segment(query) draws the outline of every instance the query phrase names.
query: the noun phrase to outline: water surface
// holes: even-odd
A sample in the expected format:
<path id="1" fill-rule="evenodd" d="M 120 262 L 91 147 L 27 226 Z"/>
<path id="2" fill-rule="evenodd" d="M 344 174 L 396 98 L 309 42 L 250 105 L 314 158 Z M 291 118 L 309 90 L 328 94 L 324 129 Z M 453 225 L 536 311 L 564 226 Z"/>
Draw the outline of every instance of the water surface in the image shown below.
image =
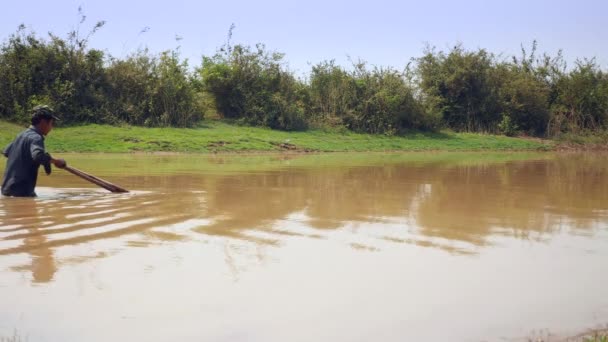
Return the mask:
<path id="1" fill-rule="evenodd" d="M 545 330 L 568 335 L 608 321 L 608 156 L 594 154 L 366 154 L 227 156 L 161 155 L 65 155 L 71 165 L 133 190 L 127 194 L 112 194 L 59 169 L 49 177 L 41 173 L 37 199 L 0 198 L 0 338 L 17 335 L 30 341 L 171 341 L 472 341 L 517 340 Z"/>

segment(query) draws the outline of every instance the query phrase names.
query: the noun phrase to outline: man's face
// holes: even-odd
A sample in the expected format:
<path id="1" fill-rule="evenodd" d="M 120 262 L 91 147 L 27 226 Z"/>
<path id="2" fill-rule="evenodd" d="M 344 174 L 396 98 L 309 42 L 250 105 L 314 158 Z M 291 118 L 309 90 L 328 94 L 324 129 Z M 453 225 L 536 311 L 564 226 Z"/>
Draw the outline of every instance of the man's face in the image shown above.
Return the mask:
<path id="1" fill-rule="evenodd" d="M 53 129 L 54 121 L 55 120 L 48 120 L 45 119 L 41 120 L 39 125 L 39 129 L 44 136 L 45 136 Z"/>

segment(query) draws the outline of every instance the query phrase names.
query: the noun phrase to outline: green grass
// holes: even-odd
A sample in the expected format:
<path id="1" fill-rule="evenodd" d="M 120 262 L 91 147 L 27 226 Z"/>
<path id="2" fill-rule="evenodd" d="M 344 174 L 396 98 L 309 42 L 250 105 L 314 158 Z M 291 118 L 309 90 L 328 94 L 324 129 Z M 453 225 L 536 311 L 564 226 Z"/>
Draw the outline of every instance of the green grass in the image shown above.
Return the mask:
<path id="1" fill-rule="evenodd" d="M 597 131 L 595 132 L 582 132 L 578 134 L 574 134 L 570 133 L 563 134 L 558 138 L 556 140 L 559 148 L 564 149 L 572 148 L 593 149 L 604 150 L 608 149 L 608 131 Z"/>
<path id="2" fill-rule="evenodd" d="M 596 335 L 592 337 L 587 337 L 582 341 L 587 342 L 608 342 L 608 335 L 599 334 L 601 335 Z"/>
<path id="3" fill-rule="evenodd" d="M 177 152 L 200 153 L 227 152 L 317 151 L 322 152 L 382 151 L 526 151 L 551 150 L 554 144 L 525 139 L 483 134 L 445 132 L 437 133 L 412 133 L 405 136 L 388 136 L 314 130 L 303 132 L 285 132 L 262 128 L 233 125 L 224 122 L 207 120 L 195 128 L 148 128 L 129 126 L 89 125 L 69 127 L 57 127 L 49 135 L 46 141 L 47 148 L 54 152 L 105 152 L 114 153 L 137 152 Z M 12 140 L 24 127 L 0 121 L 0 145 L 3 146 Z"/>

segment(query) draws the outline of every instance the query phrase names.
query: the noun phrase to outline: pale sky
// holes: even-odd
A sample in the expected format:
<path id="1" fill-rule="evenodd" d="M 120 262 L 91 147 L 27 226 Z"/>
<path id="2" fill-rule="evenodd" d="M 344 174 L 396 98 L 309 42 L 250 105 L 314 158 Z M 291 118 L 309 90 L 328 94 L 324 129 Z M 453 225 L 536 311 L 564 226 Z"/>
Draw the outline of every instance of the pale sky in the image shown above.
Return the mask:
<path id="1" fill-rule="evenodd" d="M 78 7 L 82 6 L 87 19 L 80 31 L 87 32 L 97 21 L 106 20 L 106 25 L 90 39 L 90 47 L 101 49 L 116 57 L 124 57 L 142 47 L 147 47 L 155 53 L 181 45 L 182 57 L 188 58 L 191 65 L 199 65 L 203 54 L 210 55 L 225 42 L 230 25 L 236 24 L 232 42 L 253 45 L 261 41 L 270 49 L 285 53 L 290 69 L 299 74 L 309 73 L 309 64 L 332 59 L 342 65 L 349 65 L 347 56 L 368 61 L 371 65 L 388 66 L 402 69 L 412 57 L 420 57 L 426 43 L 445 51 L 460 41 L 468 49 L 485 48 L 494 53 L 519 54 L 521 43 L 528 47 L 535 38 L 539 43 L 539 51 L 554 54 L 562 48 L 567 61 L 571 64 L 576 57 L 595 57 L 604 69 L 608 69 L 608 0 L 531 0 L 491 1 L 471 0 L 449 1 L 432 0 L 412 1 L 331 1 L 327 0 L 291 1 L 264 0 L 252 1 L 233 0 L 199 1 L 182 0 L 164 1 L 91 0 L 17 1 L 4 0 L 0 8 L 0 38 L 4 42 L 22 23 L 42 37 L 49 31 L 65 38 L 68 31 L 78 25 Z M 176 35 L 183 39 L 178 43 L 175 39 Z M 147 26 L 148 32 L 139 34 Z"/>

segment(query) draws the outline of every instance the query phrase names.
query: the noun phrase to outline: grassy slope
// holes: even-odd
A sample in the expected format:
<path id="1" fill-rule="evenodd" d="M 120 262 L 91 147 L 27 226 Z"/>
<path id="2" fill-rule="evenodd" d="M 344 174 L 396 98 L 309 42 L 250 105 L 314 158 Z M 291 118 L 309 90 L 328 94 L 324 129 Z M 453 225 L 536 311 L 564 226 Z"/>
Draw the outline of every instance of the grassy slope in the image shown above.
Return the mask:
<path id="1" fill-rule="evenodd" d="M 49 150 L 55 152 L 135 152 L 139 151 L 154 152 L 162 151 L 173 152 L 194 152 L 198 153 L 217 152 L 277 151 L 295 149 L 301 151 L 419 151 L 431 150 L 462 151 L 543 150 L 552 149 L 554 145 L 547 145 L 536 141 L 500 136 L 464 133 L 415 133 L 402 137 L 391 137 L 376 135 L 316 131 L 298 132 L 283 132 L 263 128 L 236 126 L 217 121 L 205 121 L 200 127 L 192 129 L 168 128 L 147 128 L 127 126 L 121 127 L 102 125 L 92 125 L 57 128 L 49 135 L 46 143 Z M 23 127 L 0 121 L 0 146 L 7 145 Z"/>

